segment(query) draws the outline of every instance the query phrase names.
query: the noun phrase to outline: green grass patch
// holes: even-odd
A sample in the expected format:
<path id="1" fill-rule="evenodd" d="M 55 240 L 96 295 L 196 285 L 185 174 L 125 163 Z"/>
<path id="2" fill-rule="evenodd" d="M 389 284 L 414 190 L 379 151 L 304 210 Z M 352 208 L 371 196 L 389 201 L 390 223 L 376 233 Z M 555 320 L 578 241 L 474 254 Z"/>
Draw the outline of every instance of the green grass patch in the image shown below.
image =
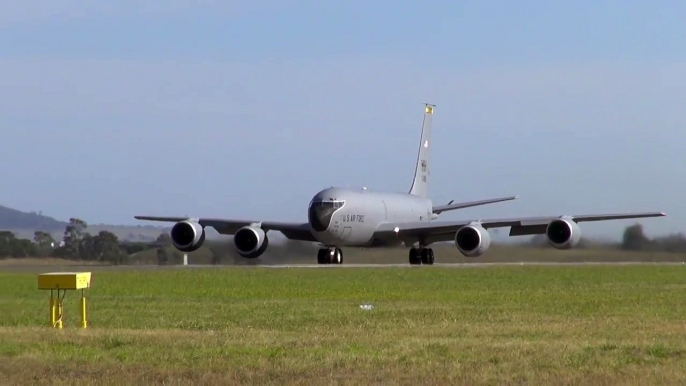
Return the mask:
<path id="1" fill-rule="evenodd" d="M 408 267 L 404 268 L 230 268 L 94 271 L 93 288 L 87 291 L 90 328 L 78 329 L 78 293 L 70 292 L 65 303 L 65 330 L 48 329 L 48 293 L 36 289 L 36 273 L 0 273 L 0 383 L 20 384 L 93 383 L 118 383 L 125 379 L 132 384 L 279 383 L 478 383 L 499 384 L 522 383 L 611 383 L 632 384 L 683 383 L 686 378 L 686 266 L 599 266 L 551 267 L 518 266 L 479 268 Z M 359 308 L 362 303 L 375 306 L 371 311 Z"/>

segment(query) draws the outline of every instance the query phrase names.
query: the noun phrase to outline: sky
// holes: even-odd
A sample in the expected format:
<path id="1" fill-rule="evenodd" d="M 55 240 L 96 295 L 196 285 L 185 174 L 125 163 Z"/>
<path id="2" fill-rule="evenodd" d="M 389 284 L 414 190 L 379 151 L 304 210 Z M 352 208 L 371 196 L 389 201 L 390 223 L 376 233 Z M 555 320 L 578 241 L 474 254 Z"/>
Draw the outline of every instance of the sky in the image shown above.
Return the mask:
<path id="1" fill-rule="evenodd" d="M 263 220 L 306 221 L 307 204 L 317 191 L 332 186 L 367 187 L 374 190 L 407 192 L 411 183 L 425 101 L 435 105 L 429 196 L 438 204 L 519 194 L 519 200 L 447 213 L 441 219 L 482 219 L 514 216 L 666 211 L 666 218 L 638 220 L 650 236 L 686 231 L 686 161 L 686 23 L 686 3 L 677 1 L 413 1 L 186 1 L 182 0 L 97 2 L 75 0 L 51 1 L 0 2 L 0 157 L 0 204 L 27 211 L 35 210 L 62 220 L 78 216 L 89 223 L 138 224 L 133 215 L 181 215 Z M 619 239 L 624 228 L 636 220 L 583 224 L 584 235 Z"/>

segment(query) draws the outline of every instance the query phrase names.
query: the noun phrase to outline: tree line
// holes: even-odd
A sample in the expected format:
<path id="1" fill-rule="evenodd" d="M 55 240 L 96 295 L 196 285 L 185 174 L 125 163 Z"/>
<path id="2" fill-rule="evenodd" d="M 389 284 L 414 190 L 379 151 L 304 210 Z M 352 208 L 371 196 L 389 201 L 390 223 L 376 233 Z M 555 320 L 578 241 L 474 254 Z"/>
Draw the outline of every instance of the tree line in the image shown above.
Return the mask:
<path id="1" fill-rule="evenodd" d="M 87 233 L 87 222 L 77 218 L 71 218 L 67 224 L 60 242 L 56 241 L 49 232 L 35 230 L 33 240 L 18 238 L 10 231 L 0 231 L 0 258 L 11 257 L 17 258 L 34 257 L 55 257 L 73 260 L 105 262 L 115 264 L 126 264 L 128 256 L 148 249 L 157 248 L 157 264 L 178 263 L 182 255 L 175 251 L 169 251 L 172 242 L 169 234 L 162 232 L 154 243 L 132 242 L 121 242 L 115 234 L 104 230 L 94 235 Z M 680 253 L 686 253 L 686 236 L 681 233 L 650 239 L 644 232 L 640 223 L 626 228 L 621 241 L 614 246 L 619 249 L 631 251 L 656 251 Z M 238 256 L 228 242 L 206 240 L 207 247 L 211 254 L 211 264 L 219 264 L 227 259 L 237 264 L 248 264 L 252 262 Z M 310 247 L 292 243 L 281 246 L 274 245 L 275 253 L 303 252 L 303 248 Z M 531 240 L 531 246 L 548 246 L 544 235 L 538 235 Z M 577 248 L 593 248 L 592 242 L 583 239 Z"/>
<path id="2" fill-rule="evenodd" d="M 584 249 L 599 247 L 609 247 L 629 251 L 660 252 L 686 253 L 686 236 L 682 233 L 671 234 L 666 236 L 656 237 L 651 239 L 644 233 L 643 226 L 639 224 L 635 224 L 627 227 L 624 231 L 621 240 L 616 243 L 598 243 L 583 237 L 575 248 Z M 545 234 L 533 236 L 529 244 L 530 246 L 539 247 L 550 247 Z"/>
<path id="3" fill-rule="evenodd" d="M 67 224 L 60 242 L 56 241 L 49 232 L 35 230 L 33 240 L 18 238 L 11 231 L 0 231 L 0 258 L 9 257 L 19 258 L 32 257 L 54 257 L 75 260 L 106 262 L 116 264 L 124 264 L 128 255 L 150 248 L 146 245 L 141 243 L 122 243 L 114 233 L 104 230 L 94 235 L 87 232 L 87 222 L 77 218 L 71 218 Z"/>
<path id="4" fill-rule="evenodd" d="M 686 237 L 683 233 L 671 234 L 666 236 L 658 237 L 652 239 L 645 235 L 642 225 L 636 224 L 625 228 L 621 245 L 621 249 L 625 250 L 642 251 L 655 251 L 681 253 L 686 253 Z"/>

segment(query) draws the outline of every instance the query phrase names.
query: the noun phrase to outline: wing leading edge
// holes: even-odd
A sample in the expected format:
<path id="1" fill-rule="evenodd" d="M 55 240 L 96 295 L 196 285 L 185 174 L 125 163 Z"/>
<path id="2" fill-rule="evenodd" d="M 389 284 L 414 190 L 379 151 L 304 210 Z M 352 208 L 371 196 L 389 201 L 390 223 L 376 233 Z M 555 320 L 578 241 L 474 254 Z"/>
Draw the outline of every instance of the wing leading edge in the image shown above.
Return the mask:
<path id="1" fill-rule="evenodd" d="M 234 235 L 240 228 L 254 224 L 259 224 L 264 231 L 272 230 L 281 232 L 286 237 L 291 240 L 308 241 L 317 241 L 312 234 L 308 223 L 275 222 L 271 221 L 257 221 L 226 219 L 204 218 L 178 217 L 152 216 L 133 216 L 139 220 L 170 222 L 177 222 L 189 220 L 195 221 L 204 227 L 208 226 L 214 228 L 218 233 L 226 235 Z"/>
<path id="2" fill-rule="evenodd" d="M 527 217 L 504 219 L 445 221 L 417 222 L 409 223 L 385 223 L 379 226 L 374 237 L 383 238 L 396 237 L 407 240 L 413 240 L 422 239 L 429 243 L 445 241 L 451 241 L 460 228 L 471 223 L 479 223 L 484 229 L 507 227 L 511 227 L 510 236 L 544 234 L 547 226 L 552 220 L 564 218 L 578 222 L 586 222 L 655 217 L 663 217 L 667 215 L 663 212 L 644 212 L 640 213 L 602 214 L 593 215 L 549 216 Z"/>
<path id="3" fill-rule="evenodd" d="M 519 196 L 510 196 L 506 197 L 490 199 L 474 201 L 467 202 L 455 203 L 452 201 L 447 204 L 433 207 L 433 213 L 438 215 L 443 212 L 466 208 L 484 205 L 517 199 Z"/>

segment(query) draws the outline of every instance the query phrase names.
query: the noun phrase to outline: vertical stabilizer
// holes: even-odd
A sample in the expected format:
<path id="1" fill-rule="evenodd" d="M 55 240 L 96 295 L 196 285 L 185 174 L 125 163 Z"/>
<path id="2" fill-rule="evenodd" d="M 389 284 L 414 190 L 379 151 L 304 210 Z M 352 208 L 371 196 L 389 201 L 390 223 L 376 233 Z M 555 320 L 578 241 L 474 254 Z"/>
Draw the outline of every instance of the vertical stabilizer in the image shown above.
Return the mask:
<path id="1" fill-rule="evenodd" d="M 427 197 L 429 176 L 430 176 L 429 161 L 431 142 L 432 120 L 433 112 L 435 105 L 429 104 L 425 104 L 425 112 L 422 126 L 421 137 L 417 159 L 416 167 L 413 181 L 409 194 L 416 195 L 425 198 Z"/>

